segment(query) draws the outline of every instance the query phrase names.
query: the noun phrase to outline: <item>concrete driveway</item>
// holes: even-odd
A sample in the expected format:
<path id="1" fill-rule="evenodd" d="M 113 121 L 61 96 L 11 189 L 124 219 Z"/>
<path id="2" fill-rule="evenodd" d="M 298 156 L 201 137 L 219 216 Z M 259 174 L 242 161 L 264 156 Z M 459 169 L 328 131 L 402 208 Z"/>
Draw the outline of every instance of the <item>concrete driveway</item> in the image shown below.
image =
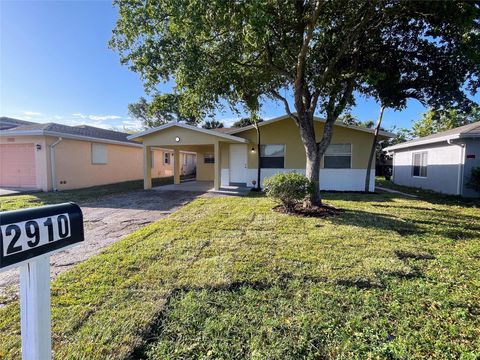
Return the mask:
<path id="1" fill-rule="evenodd" d="M 84 215 L 85 242 L 78 246 L 56 254 L 51 257 L 51 277 L 54 278 L 59 274 L 67 270 L 76 264 L 98 253 L 107 246 L 121 239 L 125 236 L 141 228 L 166 216 L 181 206 L 204 194 L 202 192 L 164 191 L 136 191 L 102 198 L 94 202 L 80 204 Z M 14 269 L 0 274 L 0 306 L 10 302 L 18 297 L 18 269 Z"/>
<path id="2" fill-rule="evenodd" d="M 40 192 L 41 190 L 33 188 L 14 188 L 0 187 L 0 196 L 16 195 L 17 194 L 23 193 Z"/>

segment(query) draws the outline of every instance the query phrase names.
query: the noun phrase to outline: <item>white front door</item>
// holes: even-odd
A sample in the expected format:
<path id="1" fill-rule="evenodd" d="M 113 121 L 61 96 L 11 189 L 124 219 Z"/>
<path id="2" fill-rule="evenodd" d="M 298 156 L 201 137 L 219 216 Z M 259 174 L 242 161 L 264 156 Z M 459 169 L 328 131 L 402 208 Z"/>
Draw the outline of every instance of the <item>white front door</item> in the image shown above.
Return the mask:
<path id="1" fill-rule="evenodd" d="M 229 148 L 230 150 L 229 163 L 230 183 L 246 183 L 246 178 L 247 156 L 247 146 L 242 144 L 230 144 Z"/>

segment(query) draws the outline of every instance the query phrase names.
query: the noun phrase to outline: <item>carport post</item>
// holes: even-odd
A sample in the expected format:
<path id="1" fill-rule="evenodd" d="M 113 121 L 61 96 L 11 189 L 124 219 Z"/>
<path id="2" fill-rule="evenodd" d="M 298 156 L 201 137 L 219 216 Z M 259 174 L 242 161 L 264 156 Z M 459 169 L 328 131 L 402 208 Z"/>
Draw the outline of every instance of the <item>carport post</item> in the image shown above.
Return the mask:
<path id="1" fill-rule="evenodd" d="M 151 170 L 152 156 L 151 147 L 149 146 L 145 146 L 144 144 L 143 148 L 144 168 L 144 190 L 148 190 L 152 188 Z"/>
<path id="2" fill-rule="evenodd" d="M 218 141 L 217 140 L 214 144 L 214 189 L 219 191 L 221 182 L 220 161 L 220 145 Z"/>
<path id="3" fill-rule="evenodd" d="M 180 156 L 180 152 L 178 149 L 174 149 L 174 184 L 180 184 L 180 167 L 181 161 Z"/>

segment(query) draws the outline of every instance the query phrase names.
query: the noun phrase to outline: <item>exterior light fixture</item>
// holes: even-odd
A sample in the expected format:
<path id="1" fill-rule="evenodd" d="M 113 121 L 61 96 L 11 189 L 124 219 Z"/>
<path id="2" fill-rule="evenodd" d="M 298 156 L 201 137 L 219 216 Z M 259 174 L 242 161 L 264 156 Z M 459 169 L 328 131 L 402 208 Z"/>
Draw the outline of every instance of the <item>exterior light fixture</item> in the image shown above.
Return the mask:
<path id="1" fill-rule="evenodd" d="M 253 146 L 251 149 L 252 154 L 253 153 L 255 152 L 255 148 Z"/>
<path id="2" fill-rule="evenodd" d="M 180 137 L 177 136 L 175 139 L 176 142 L 180 142 Z"/>

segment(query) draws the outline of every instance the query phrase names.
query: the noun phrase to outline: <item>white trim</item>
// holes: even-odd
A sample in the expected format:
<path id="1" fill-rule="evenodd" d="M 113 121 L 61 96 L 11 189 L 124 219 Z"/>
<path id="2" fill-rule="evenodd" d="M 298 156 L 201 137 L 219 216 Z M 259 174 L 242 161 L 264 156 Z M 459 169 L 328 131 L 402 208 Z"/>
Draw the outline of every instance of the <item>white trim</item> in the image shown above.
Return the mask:
<path id="1" fill-rule="evenodd" d="M 139 138 L 149 134 L 167 129 L 174 126 L 180 127 L 182 128 L 200 132 L 214 136 L 227 139 L 233 141 L 243 143 L 248 143 L 248 140 L 234 136 L 233 136 L 212 130 L 200 128 L 195 126 L 185 124 L 177 122 L 170 122 L 170 123 L 146 130 L 142 132 L 128 136 L 127 139 L 131 140 Z"/>
<path id="2" fill-rule="evenodd" d="M 359 126 L 342 124 L 342 122 L 335 122 L 334 125 L 355 130 L 366 132 L 374 134 L 375 130 L 376 129 L 372 129 Z M 268 120 L 263 121 L 258 124 L 259 127 L 267 125 L 283 120 L 290 118 L 290 115 L 284 115 Z M 231 131 L 229 131 L 229 134 L 234 134 L 248 130 L 253 129 L 255 125 L 250 125 L 243 127 L 239 128 L 235 128 Z M 380 130 L 379 135 L 393 138 L 397 136 L 392 133 Z M 326 120 L 318 117 L 314 117 L 314 121 L 325 122 Z"/>
<path id="3" fill-rule="evenodd" d="M 7 130 L 5 131 L 0 131 L 0 137 L 23 136 L 44 136 L 61 137 L 65 139 L 81 140 L 86 141 L 99 142 L 103 143 L 123 145 L 123 146 L 142 147 L 142 145 L 134 143 L 108 139 L 93 137 L 56 132 L 42 130 L 38 130 L 16 131 Z"/>
<path id="4" fill-rule="evenodd" d="M 230 184 L 230 168 L 222 168 L 221 171 L 221 186 L 229 186 Z"/>
<path id="5" fill-rule="evenodd" d="M 460 134 L 456 134 L 452 135 L 449 135 L 441 137 L 434 138 L 432 139 L 426 139 L 422 140 L 420 139 L 402 143 L 391 146 L 384 149 L 382 150 L 388 152 L 389 152 L 394 150 L 407 148 L 411 147 L 422 146 L 420 145 L 430 144 L 434 143 L 447 141 L 460 138 Z"/>
<path id="6" fill-rule="evenodd" d="M 417 178 L 426 179 L 428 176 L 428 151 L 412 151 L 411 174 L 412 177 Z M 420 160 L 419 171 L 420 175 L 422 171 L 421 172 L 422 167 L 425 167 L 427 176 L 415 175 L 414 176 L 415 162 L 415 155 L 418 155 L 416 154 L 420 155 Z M 422 164 L 423 160 L 423 155 L 425 154 L 426 156 L 426 164 L 424 165 Z"/>
<path id="7" fill-rule="evenodd" d="M 366 171 L 366 169 L 330 169 L 320 168 L 320 190 L 341 191 L 364 191 Z M 269 168 L 261 170 L 261 179 L 262 185 L 265 178 L 273 175 L 277 173 L 281 173 L 296 172 L 301 174 L 305 174 L 305 169 L 278 169 Z M 257 169 L 253 168 L 249 168 L 247 171 L 247 187 L 253 187 L 252 180 L 257 180 Z M 375 169 L 371 169 L 370 178 L 370 186 L 369 191 L 373 192 L 375 188 Z"/>

